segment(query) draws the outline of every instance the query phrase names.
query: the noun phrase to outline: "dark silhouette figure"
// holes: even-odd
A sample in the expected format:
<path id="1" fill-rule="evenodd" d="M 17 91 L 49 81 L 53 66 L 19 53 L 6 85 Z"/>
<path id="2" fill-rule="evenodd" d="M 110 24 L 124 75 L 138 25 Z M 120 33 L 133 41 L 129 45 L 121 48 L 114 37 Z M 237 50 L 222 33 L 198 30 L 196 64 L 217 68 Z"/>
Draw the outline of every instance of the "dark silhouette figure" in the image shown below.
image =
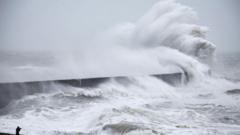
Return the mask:
<path id="1" fill-rule="evenodd" d="M 18 126 L 16 129 L 16 135 L 20 135 L 20 130 L 22 129 Z"/>

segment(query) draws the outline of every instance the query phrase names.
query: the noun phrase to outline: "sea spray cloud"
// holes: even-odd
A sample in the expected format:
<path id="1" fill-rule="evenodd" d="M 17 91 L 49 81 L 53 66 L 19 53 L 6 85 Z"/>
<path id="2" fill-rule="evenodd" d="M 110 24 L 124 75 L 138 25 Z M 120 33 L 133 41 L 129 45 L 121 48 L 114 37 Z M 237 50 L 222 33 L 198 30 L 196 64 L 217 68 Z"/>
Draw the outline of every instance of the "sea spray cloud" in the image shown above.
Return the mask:
<path id="1" fill-rule="evenodd" d="M 208 72 L 207 68 L 196 60 L 193 58 L 202 59 L 212 59 L 216 46 L 212 43 L 206 40 L 207 27 L 196 25 L 197 19 L 196 13 L 190 8 L 177 3 L 173 0 L 164 0 L 166 1 L 161 1 L 156 4 L 142 17 L 138 21 L 134 23 L 129 22 L 118 25 L 106 32 L 101 35 L 100 38 L 103 44 L 107 45 L 111 45 L 114 49 L 112 50 L 119 50 L 113 53 L 119 56 L 125 55 L 127 56 L 132 53 L 138 56 L 139 60 L 134 60 L 140 63 L 142 59 L 149 59 L 146 63 L 141 65 L 149 64 L 149 67 L 153 67 L 153 63 L 154 59 L 158 59 L 159 67 L 161 67 L 168 62 L 167 66 L 168 65 L 173 65 L 178 67 L 191 74 L 198 73 L 195 71 L 190 71 L 193 69 L 195 70 L 200 69 Z M 143 53 L 139 50 L 144 50 L 144 53 L 150 53 L 149 57 L 143 57 L 137 55 Z M 129 50 L 123 53 L 120 50 Z M 110 58 L 114 59 L 114 55 Z M 151 70 L 157 73 L 158 71 Z M 114 48 L 116 47 L 119 49 Z"/>
<path id="2" fill-rule="evenodd" d="M 115 28 L 115 32 L 117 33 L 115 38 L 119 40 L 120 44 L 128 44 L 128 46 L 133 46 L 134 48 L 142 46 L 147 48 L 151 47 L 164 46 L 176 49 L 186 54 L 202 58 L 202 57 L 207 58 L 213 54 L 215 49 L 216 48 L 214 44 L 210 42 L 205 39 L 206 35 L 207 29 L 206 27 L 200 26 L 195 24 L 197 19 L 196 14 L 191 8 L 182 5 L 172 0 L 164 0 L 166 1 L 161 1 L 153 6 L 146 14 L 135 23 L 127 23 Z"/>
<path id="3" fill-rule="evenodd" d="M 7 68 L 1 73 L 4 78 L 2 79 L 10 80 L 14 78 L 20 78 L 17 80 L 25 80 L 30 81 L 34 80 L 78 78 L 109 76 L 136 75 L 167 73 L 181 70 L 183 68 L 191 67 L 192 64 L 196 67 L 205 67 L 194 58 L 210 58 L 215 49 L 214 45 L 205 39 L 207 28 L 195 24 L 197 20 L 195 12 L 191 9 L 172 0 L 163 0 L 155 4 L 145 15 L 135 22 L 129 22 L 121 23 L 114 27 L 109 26 L 109 29 L 99 33 L 97 36 L 93 35 L 80 42 L 78 42 L 76 34 L 71 33 L 67 26 L 63 28 L 63 31 L 59 29 L 60 36 L 57 36 L 49 41 L 54 40 L 53 44 L 45 48 L 47 51 L 46 55 L 52 55 L 46 59 L 40 54 L 34 54 L 35 51 L 27 56 L 38 58 L 42 61 L 48 61 L 50 57 L 52 65 L 40 65 L 34 61 L 29 61 L 11 68 Z M 51 28 L 51 31 L 56 29 L 60 26 L 64 26 L 62 22 L 58 22 L 55 27 Z M 57 21 L 61 20 L 65 16 L 57 16 Z M 11 70 L 11 75 L 7 74 L 7 70 Z M 45 45 L 45 39 L 44 42 L 36 43 Z M 193 68 L 196 69 L 207 69 L 205 68 Z M 52 19 L 51 25 L 55 23 Z M 183 69 L 186 71 L 191 71 L 188 69 Z M 50 13 L 47 17 L 52 15 Z M 47 37 L 48 35 L 43 36 Z"/>

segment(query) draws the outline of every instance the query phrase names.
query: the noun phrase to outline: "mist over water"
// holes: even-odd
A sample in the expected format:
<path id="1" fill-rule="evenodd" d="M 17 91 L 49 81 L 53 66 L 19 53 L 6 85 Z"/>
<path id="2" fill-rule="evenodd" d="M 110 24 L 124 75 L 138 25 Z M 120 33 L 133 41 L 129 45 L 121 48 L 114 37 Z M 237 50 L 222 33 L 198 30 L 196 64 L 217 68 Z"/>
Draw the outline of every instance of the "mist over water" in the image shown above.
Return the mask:
<path id="1" fill-rule="evenodd" d="M 45 92 L 27 95 L 20 99 L 12 100 L 7 106 L 0 109 L 0 131 L 11 132 L 20 124 L 23 134 L 67 134 L 72 135 L 77 134 L 116 135 L 120 134 L 133 135 L 137 134 L 150 135 L 160 134 L 167 135 L 191 135 L 214 134 L 223 135 L 227 134 L 236 135 L 240 134 L 240 110 L 239 106 L 240 100 L 238 91 L 234 93 L 226 91 L 240 88 L 239 80 L 232 80 L 226 77 L 218 66 L 229 60 L 225 54 L 226 61 L 220 61 L 214 62 L 214 53 L 216 46 L 206 39 L 207 28 L 197 25 L 197 15 L 192 9 L 172 0 L 164 0 L 157 3 L 139 19 L 134 22 L 125 22 L 110 26 L 89 39 L 78 44 L 72 44 L 68 46 L 50 47 L 37 53 L 33 50 L 24 54 L 4 48 L 1 54 L 1 82 L 15 82 L 79 78 L 125 76 L 121 79 L 113 78 L 95 87 L 84 88 L 58 84 L 46 88 Z M 188 79 L 188 83 L 183 83 L 176 86 L 149 75 L 176 72 L 184 73 Z M 61 38 L 77 39 L 69 35 Z"/>
<path id="2" fill-rule="evenodd" d="M 61 6 L 61 2 L 56 2 L 57 6 L 48 10 L 43 10 L 45 4 L 54 5 L 54 3 L 43 1 L 41 2 L 24 2 L 22 6 L 26 8 L 19 9 L 19 12 L 9 17 L 17 19 L 6 19 L 6 27 L 13 28 L 8 31 L 1 31 L 5 33 L 2 42 L 1 53 L 3 58 L 1 60 L 1 82 L 45 80 L 49 80 L 69 78 L 81 78 L 107 76 L 132 75 L 141 75 L 153 73 L 161 73 L 172 72 L 172 68 L 178 69 L 178 64 L 189 65 L 184 63 L 190 63 L 197 60 L 188 60 L 193 58 L 183 55 L 192 55 L 192 57 L 210 60 L 215 49 L 214 45 L 205 39 L 207 28 L 193 24 L 197 21 L 196 13 L 189 8 L 181 5 L 172 1 L 164 1 L 155 5 L 141 17 L 133 22 L 120 22 L 113 26 L 109 26 L 104 29 L 97 29 L 94 33 L 92 28 L 86 29 L 80 20 L 75 18 L 79 16 L 75 11 L 76 7 L 69 3 L 71 7 Z M 90 26 L 93 26 L 93 16 L 89 16 L 89 20 Z M 16 2 L 15 7 L 20 3 Z M 17 31 L 10 31 L 15 28 Z M 74 11 L 68 9 L 72 7 Z M 15 23 L 18 19 L 20 23 Z M 99 27 L 103 25 L 96 24 Z M 32 11 L 31 15 L 28 11 Z"/>

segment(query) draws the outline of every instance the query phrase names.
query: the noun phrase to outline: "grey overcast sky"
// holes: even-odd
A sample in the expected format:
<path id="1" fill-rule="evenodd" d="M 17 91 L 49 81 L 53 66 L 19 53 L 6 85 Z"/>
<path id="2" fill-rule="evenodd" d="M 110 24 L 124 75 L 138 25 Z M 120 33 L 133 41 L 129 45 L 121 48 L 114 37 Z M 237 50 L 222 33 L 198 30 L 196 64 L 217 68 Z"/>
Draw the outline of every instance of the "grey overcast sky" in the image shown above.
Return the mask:
<path id="1" fill-rule="evenodd" d="M 209 39 L 217 45 L 218 52 L 230 51 L 237 52 L 235 51 L 240 52 L 240 26 L 239 28 L 240 20 L 240 0 L 177 0 L 180 2 L 191 7 L 196 11 L 197 11 L 199 18 L 199 22 L 209 27 L 210 30 L 208 35 Z"/>
<path id="2" fill-rule="evenodd" d="M 159 0 L 106 0 L 72 0 L 68 1 L 64 0 L 41 0 L 37 1 L 25 0 L 0 0 L 0 50 L 11 49 L 21 50 L 22 49 L 40 49 L 55 47 L 51 44 L 69 44 L 69 41 L 82 43 L 81 40 L 85 40 L 94 33 L 98 32 L 108 27 L 122 22 L 135 21 L 145 13 L 152 5 Z M 238 24 L 240 24 L 240 7 L 240 0 L 176 0 L 179 2 L 189 6 L 196 10 L 199 16 L 199 20 L 200 24 L 204 24 L 210 28 L 208 39 L 217 45 L 219 52 L 224 51 L 240 51 L 240 28 Z M 66 39 L 56 42 L 57 39 L 62 39 Z"/>

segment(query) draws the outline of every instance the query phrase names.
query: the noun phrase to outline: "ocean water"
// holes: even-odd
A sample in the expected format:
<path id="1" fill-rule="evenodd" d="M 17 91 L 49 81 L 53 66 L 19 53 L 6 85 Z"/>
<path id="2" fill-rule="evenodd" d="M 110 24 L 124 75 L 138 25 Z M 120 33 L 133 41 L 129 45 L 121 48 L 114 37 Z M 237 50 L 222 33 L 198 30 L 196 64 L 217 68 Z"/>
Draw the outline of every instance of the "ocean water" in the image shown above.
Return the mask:
<path id="1" fill-rule="evenodd" d="M 215 59 L 215 63 L 212 68 L 214 69 L 217 74 L 218 72 L 219 77 L 222 77 L 228 79 L 232 81 L 239 81 L 240 77 L 240 72 L 239 68 L 240 64 L 240 53 L 238 52 L 229 52 L 227 53 L 221 53 L 217 54 L 216 58 Z"/>
<path id="2" fill-rule="evenodd" d="M 132 61 L 136 62 L 135 69 L 148 64 L 150 67 L 154 66 L 154 69 L 166 65 L 172 65 L 184 71 L 187 75 L 189 81 L 176 86 L 167 83 L 162 80 L 147 74 L 143 75 L 127 75 L 120 81 L 114 78 L 95 87 L 84 88 L 58 84 L 48 88 L 45 92 L 28 95 L 16 100 L 12 100 L 8 105 L 0 109 L 0 132 L 14 133 L 16 126 L 22 127 L 21 133 L 28 135 L 40 135 L 44 134 L 51 135 L 134 135 L 240 135 L 240 95 L 238 89 L 240 89 L 239 73 L 240 63 L 240 55 L 236 53 L 227 53 L 214 56 L 215 45 L 205 39 L 206 28 L 194 24 L 195 13 L 191 9 L 173 1 L 160 1 L 136 23 L 129 24 L 125 24 L 113 28 L 105 33 L 105 37 L 101 37 L 101 42 L 107 42 L 108 46 L 101 46 L 103 50 L 108 50 L 109 44 L 116 55 L 109 52 L 116 63 L 123 58 L 132 58 L 130 62 Z M 41 64 L 36 64 L 36 59 L 18 63 L 21 67 L 29 63 L 33 65 L 35 70 L 46 65 L 51 62 L 52 57 L 47 57 L 49 62 L 43 62 L 40 57 Z M 106 51 L 103 54 L 99 53 L 99 59 L 105 59 L 110 57 Z M 116 50 L 111 45 L 122 46 Z M 3 59 L 4 63 L 11 64 L 8 60 Z M 133 70 L 124 69 L 125 73 Z M 136 59 L 132 57 L 132 54 L 138 56 Z M 149 68 L 137 71 L 151 70 Z M 26 68 L 30 71 L 33 66 Z M 111 63 L 105 66 L 111 67 Z M 229 90 L 236 90 L 234 93 Z M 112 39 L 106 41 L 105 38 Z M 138 63 L 137 58 L 141 58 Z M 112 73 L 117 70 L 111 70 Z M 207 64 L 210 60 L 211 64 Z M 121 71 L 120 67 L 117 71 Z"/>
<path id="3" fill-rule="evenodd" d="M 136 135 L 134 134 L 152 135 L 156 134 L 171 135 L 187 134 L 192 135 L 240 135 L 240 94 L 226 94 L 228 90 L 240 88 L 240 82 L 227 80 L 221 74 L 221 77 L 204 77 L 204 79 L 193 82 L 180 86 L 172 86 L 152 76 L 127 77 L 120 81 L 113 79 L 100 85 L 96 88 L 85 88 L 73 87 L 61 85 L 57 85 L 55 89 L 49 89 L 49 92 L 26 96 L 18 100 L 14 100 L 6 108 L 1 108 L 0 127 L 2 132 L 13 132 L 16 126 L 22 126 L 22 134 L 50 134 L 48 135 L 67 134 L 71 135 L 80 134 L 95 134 L 97 135 L 116 134 Z M 232 66 L 229 66 L 229 72 L 232 72 Z M 215 75 L 218 73 L 213 71 Z"/>

